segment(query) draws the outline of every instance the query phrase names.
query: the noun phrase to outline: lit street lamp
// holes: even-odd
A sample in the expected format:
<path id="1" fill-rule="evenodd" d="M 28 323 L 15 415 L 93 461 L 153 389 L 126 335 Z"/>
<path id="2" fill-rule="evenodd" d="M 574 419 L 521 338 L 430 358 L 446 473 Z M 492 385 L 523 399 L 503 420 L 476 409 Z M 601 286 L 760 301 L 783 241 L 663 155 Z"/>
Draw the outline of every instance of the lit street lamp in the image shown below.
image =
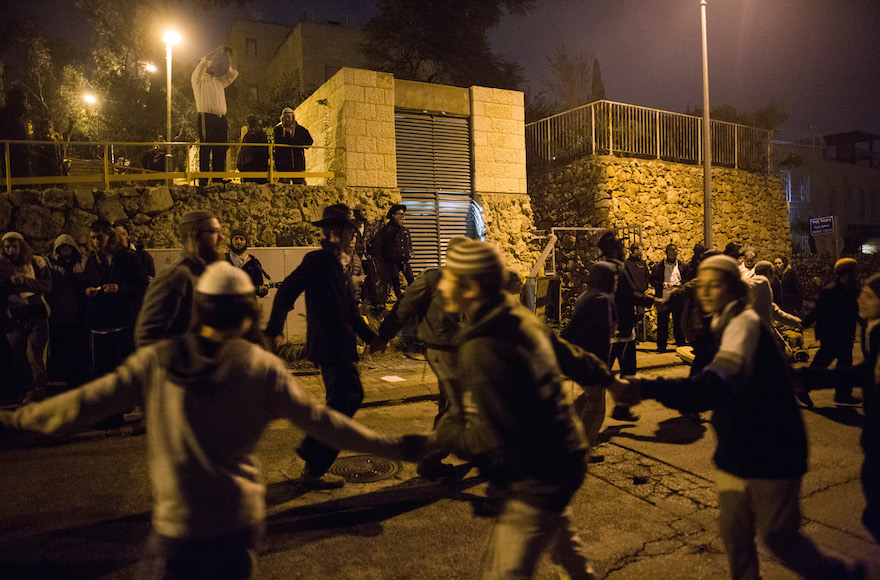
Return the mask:
<path id="1" fill-rule="evenodd" d="M 90 93 L 87 93 L 83 95 L 83 99 L 86 103 L 90 105 L 94 105 L 97 103 L 97 99 L 94 95 Z"/>
<path id="2" fill-rule="evenodd" d="M 162 39 L 166 44 L 167 93 L 166 125 L 167 145 L 165 160 L 165 169 L 166 173 L 170 173 L 173 165 L 172 156 L 172 148 L 171 144 L 172 140 L 171 115 L 172 105 L 171 87 L 172 77 L 172 46 L 181 40 L 180 35 L 174 31 L 166 31 Z M 171 182 L 170 178 L 166 180 L 166 185 L 170 186 Z"/>

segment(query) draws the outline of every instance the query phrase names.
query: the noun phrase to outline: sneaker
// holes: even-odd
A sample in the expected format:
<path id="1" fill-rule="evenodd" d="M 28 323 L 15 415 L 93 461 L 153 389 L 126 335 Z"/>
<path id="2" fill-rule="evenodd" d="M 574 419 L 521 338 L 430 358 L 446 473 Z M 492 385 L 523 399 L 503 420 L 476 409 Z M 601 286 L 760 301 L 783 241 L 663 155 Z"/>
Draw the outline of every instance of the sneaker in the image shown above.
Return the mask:
<path id="1" fill-rule="evenodd" d="M 795 391 L 795 395 L 798 401 L 806 407 L 809 408 L 813 408 L 814 404 L 809 394 L 809 392 L 805 391 Z"/>
<path id="2" fill-rule="evenodd" d="M 300 477 L 300 481 L 303 485 L 312 489 L 337 489 L 342 487 L 345 485 L 346 481 L 344 477 L 329 473 L 326 473 L 321 476 L 314 476 L 305 471 L 304 471 Z"/>
<path id="3" fill-rule="evenodd" d="M 834 399 L 834 403 L 838 404 L 847 405 L 856 405 L 862 402 L 862 400 L 860 397 L 856 397 L 850 394 L 844 395 L 835 395 Z"/>
<path id="4" fill-rule="evenodd" d="M 639 416 L 633 413 L 630 407 L 620 406 L 616 406 L 612 412 L 611 417 L 612 419 L 620 421 L 635 422 L 639 420 Z"/>

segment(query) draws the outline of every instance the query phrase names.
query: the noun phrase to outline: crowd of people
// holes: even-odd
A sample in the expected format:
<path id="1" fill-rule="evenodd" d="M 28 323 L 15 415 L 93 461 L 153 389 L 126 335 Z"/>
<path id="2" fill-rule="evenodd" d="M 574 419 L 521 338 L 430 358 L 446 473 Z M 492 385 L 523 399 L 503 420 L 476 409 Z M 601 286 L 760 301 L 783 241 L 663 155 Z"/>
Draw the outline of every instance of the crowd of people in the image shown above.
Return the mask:
<path id="1" fill-rule="evenodd" d="M 623 240 L 610 231 L 597 242 L 603 256 L 593 264 L 568 326 L 557 334 L 519 303 L 512 275 L 495 245 L 462 237 L 449 240 L 443 268 L 427 268 L 414 278 L 408 264 L 412 253 L 403 204 L 389 208 L 384 226 L 372 234 L 363 213 L 339 204 L 327 206 L 314 226 L 323 232 L 322 242 L 279 284 L 265 328 L 260 330 L 257 299 L 268 291 L 262 264 L 248 253 L 249 233 L 232 227 L 226 255 L 220 254 L 222 223 L 209 211 L 194 210 L 180 217 L 181 258 L 157 274 L 145 251 L 130 241 L 125 224 L 96 220 L 90 227 L 91 251 L 87 258 L 69 235 L 59 235 L 49 257 L 34 256 L 21 233 L 5 233 L 0 270 L 7 353 L 25 401 L 14 411 L 0 411 L 0 427 L 54 433 L 115 418 L 134 406 L 144 407 L 154 501 L 152 553 L 147 562 L 156 575 L 182 574 L 247 578 L 255 572 L 255 554 L 264 529 L 265 493 L 254 448 L 270 419 L 285 416 L 308 433 L 296 451 L 305 463 L 298 482 L 310 489 L 341 488 L 346 480 L 328 471 L 342 448 L 418 462 L 417 473 L 432 480 L 450 476 L 454 469 L 442 460 L 450 453 L 475 465 L 504 499 L 484 557 L 483 576 L 489 578 L 529 577 L 545 551 L 572 578 L 594 578 L 587 552 L 572 525 L 571 498 L 582 485 L 605 415 L 605 391 L 616 401 L 612 419 L 639 420 L 631 409 L 647 398 L 690 415 L 710 411 L 718 442 L 713 459 L 718 469 L 719 523 L 733 578 L 759 578 L 756 533 L 783 564 L 806 578 L 861 578 L 865 569 L 820 552 L 800 528 L 799 488 L 806 469 L 807 441 L 797 401 L 810 405 L 809 388 L 838 387 L 837 404 L 857 404 L 851 387 L 862 386 L 866 397 L 864 489 L 868 504 L 862 521 L 880 540 L 880 437 L 874 366 L 880 347 L 880 275 L 869 277 L 859 293 L 856 261 L 844 258 L 834 265 L 835 278 L 801 322 L 802 297 L 795 273 L 783 256 L 777 265 L 758 259 L 759 252 L 730 243 L 724 252 L 698 246 L 690 263 L 681 262 L 675 245 L 665 247 L 665 259 L 651 267 L 644 263 L 641 244 L 632 244 L 627 259 Z M 365 396 L 358 369 L 358 339 L 378 352 L 410 321 L 415 322 L 441 392 L 433 433 L 393 437 L 373 432 L 352 419 Z M 647 379 L 637 376 L 636 327 L 647 309 L 666 310 L 677 346 L 692 345 L 694 360 L 688 379 Z M 305 295 L 307 318 L 306 357 L 320 369 L 326 392 L 325 405 L 312 401 L 272 349 L 283 344 L 283 324 L 299 295 Z M 358 304 L 353 263 L 371 261 L 367 276 L 386 277 L 397 298 L 377 330 L 368 325 Z M 816 322 L 823 357 L 795 376 L 773 324 L 798 325 Z M 864 321 L 865 362 L 853 368 L 850 355 L 859 317 Z M 566 377 L 584 387 L 571 413 L 562 389 Z M 54 373 L 71 389 L 40 402 Z"/>
<path id="2" fill-rule="evenodd" d="M 234 51 L 228 46 L 221 46 L 199 60 L 190 77 L 197 116 L 195 124 L 199 149 L 199 172 L 226 172 L 229 136 L 229 121 L 227 115 L 226 88 L 238 78 Z M 63 136 L 54 128 L 51 118 L 31 115 L 26 88 L 15 84 L 6 92 L 4 105 L 0 110 L 0 140 L 27 141 L 31 143 L 12 143 L 9 148 L 9 167 L 12 177 L 61 176 L 70 172 L 62 150 Z M 237 157 L 232 164 L 241 172 L 258 172 L 265 176 L 241 178 L 244 182 L 265 183 L 273 155 L 275 172 L 302 172 L 306 171 L 305 148 L 314 143 L 311 133 L 297 122 L 293 108 L 285 107 L 280 113 L 280 120 L 268 134 L 264 128 L 264 120 L 256 115 L 248 115 Z M 165 171 L 166 149 L 152 146 L 139 155 L 141 168 L 152 171 Z M 278 180 L 283 183 L 304 184 L 304 177 L 283 177 Z M 198 180 L 199 185 L 230 180 L 220 177 L 211 179 L 202 175 Z M 129 161 L 119 158 L 117 165 L 127 165 Z M 5 159 L 0 154 L 0 164 L 5 168 Z"/>

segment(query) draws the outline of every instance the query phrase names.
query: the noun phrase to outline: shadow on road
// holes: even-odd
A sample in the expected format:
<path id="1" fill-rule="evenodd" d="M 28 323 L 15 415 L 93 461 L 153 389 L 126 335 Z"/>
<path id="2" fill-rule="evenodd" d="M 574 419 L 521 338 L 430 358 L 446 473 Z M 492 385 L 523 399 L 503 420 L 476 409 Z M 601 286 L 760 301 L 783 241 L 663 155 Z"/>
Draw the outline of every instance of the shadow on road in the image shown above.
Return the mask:
<path id="1" fill-rule="evenodd" d="M 605 428 L 602 433 L 603 440 L 610 440 L 614 438 L 623 438 L 641 441 L 648 441 L 684 445 L 692 443 L 702 438 L 707 430 L 703 423 L 684 416 L 669 418 L 659 423 L 656 432 L 651 436 L 638 435 L 624 431 L 625 425 L 616 425 Z"/>
<path id="2" fill-rule="evenodd" d="M 429 505 L 443 499 L 463 501 L 471 503 L 475 517 L 495 517 L 498 512 L 496 499 L 475 494 L 466 490 L 486 482 L 484 478 L 476 476 L 467 478 L 441 482 L 433 482 L 420 478 L 415 478 L 378 491 L 337 499 L 331 499 L 322 503 L 295 507 L 267 518 L 267 552 L 285 551 L 297 546 L 303 546 L 341 533 L 339 528 L 346 528 L 345 534 L 369 537 L 382 534 L 382 522 L 400 515 Z M 471 469 L 471 465 L 463 465 L 461 475 L 465 475 Z M 305 492 L 295 492 L 297 497 Z"/>
<path id="3" fill-rule="evenodd" d="M 848 426 L 863 427 L 864 423 L 864 416 L 858 410 L 858 408 L 850 406 L 842 407 L 833 406 L 835 407 L 823 407 L 803 408 L 804 411 L 808 411 L 814 413 L 832 421 Z"/>
<path id="4" fill-rule="evenodd" d="M 135 565 L 142 557 L 151 529 L 151 512 L 144 512 L 123 517 L 91 523 L 86 525 L 19 536 L 7 533 L 3 535 L 0 551 L 0 569 L 5 578 L 27 579 L 115 577 L 117 572 Z"/>

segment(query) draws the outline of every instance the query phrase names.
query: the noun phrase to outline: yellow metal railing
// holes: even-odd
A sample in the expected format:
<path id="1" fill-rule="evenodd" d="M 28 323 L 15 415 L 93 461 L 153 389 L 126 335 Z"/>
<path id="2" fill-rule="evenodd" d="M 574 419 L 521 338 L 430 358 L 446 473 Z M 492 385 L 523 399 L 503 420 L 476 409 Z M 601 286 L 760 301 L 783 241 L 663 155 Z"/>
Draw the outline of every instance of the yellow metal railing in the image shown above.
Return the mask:
<path id="1" fill-rule="evenodd" d="M 115 182 L 164 181 L 170 183 L 175 180 L 191 183 L 199 179 L 240 179 L 244 178 L 267 179 L 269 183 L 277 183 L 279 179 L 296 178 L 318 178 L 331 179 L 339 176 L 337 172 L 314 171 L 283 172 L 274 169 L 274 155 L 277 148 L 340 149 L 320 146 L 296 146 L 268 143 L 137 142 L 51 141 L 15 140 L 0 140 L 4 148 L 4 183 L 8 192 L 15 186 L 88 183 L 102 183 L 107 189 Z M 79 164 L 101 163 L 101 172 L 74 175 L 12 176 L 12 157 L 11 147 L 15 145 L 36 146 L 45 145 L 65 148 L 80 147 L 89 149 L 97 148 L 102 154 L 90 160 L 71 158 Z M 267 172 L 244 172 L 238 171 L 206 172 L 190 170 L 189 148 L 202 146 L 251 147 L 269 147 L 269 165 Z M 169 154 L 173 147 L 185 153 L 178 159 L 184 159 L 186 169 L 175 171 L 155 171 L 112 162 L 114 147 L 129 147 L 160 148 Z"/>
<path id="2" fill-rule="evenodd" d="M 694 116 L 601 100 L 530 123 L 525 126 L 527 161 L 529 166 L 560 161 L 567 161 L 584 155 L 603 154 L 660 159 L 684 163 L 702 163 L 702 118 Z M 772 131 L 720 121 L 711 121 L 712 164 L 754 171 L 769 171 L 772 148 Z"/>

